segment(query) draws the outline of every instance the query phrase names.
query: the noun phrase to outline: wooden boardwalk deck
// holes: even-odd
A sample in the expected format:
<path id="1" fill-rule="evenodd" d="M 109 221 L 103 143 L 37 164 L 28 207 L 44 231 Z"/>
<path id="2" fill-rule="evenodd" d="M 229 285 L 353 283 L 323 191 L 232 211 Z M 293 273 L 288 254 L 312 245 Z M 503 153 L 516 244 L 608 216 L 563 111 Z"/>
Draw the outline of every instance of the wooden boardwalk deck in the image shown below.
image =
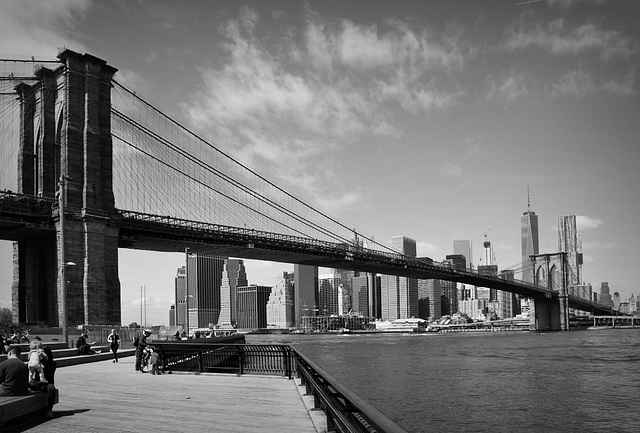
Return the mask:
<path id="1" fill-rule="evenodd" d="M 19 424 L 3 427 L 2 433 L 29 432 L 63 433 L 82 432 L 127 432 L 136 433 L 148 431 L 159 432 L 210 432 L 233 433 L 237 432 L 316 433 L 319 429 L 312 420 L 314 411 L 309 412 L 297 387 L 297 381 L 279 377 L 222 375 L 167 374 L 158 376 L 134 373 L 134 357 L 128 357 L 115 364 L 108 360 L 59 368 L 56 374 L 56 382 L 60 395 L 60 403 L 53 408 L 54 419 L 21 419 Z"/>

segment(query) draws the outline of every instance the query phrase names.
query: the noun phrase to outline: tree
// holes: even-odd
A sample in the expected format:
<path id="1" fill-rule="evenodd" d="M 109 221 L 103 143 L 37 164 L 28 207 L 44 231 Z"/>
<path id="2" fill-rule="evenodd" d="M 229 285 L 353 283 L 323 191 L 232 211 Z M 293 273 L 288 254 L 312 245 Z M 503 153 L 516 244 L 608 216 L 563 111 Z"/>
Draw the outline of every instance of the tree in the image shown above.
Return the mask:
<path id="1" fill-rule="evenodd" d="M 0 310 L 0 328 L 10 328 L 12 325 L 13 320 L 12 315 L 12 311 L 8 308 L 3 308 L 1 309 Z"/>
<path id="2" fill-rule="evenodd" d="M 140 325 L 136 324 L 138 323 L 134 321 L 135 322 L 131 322 L 128 326 L 130 328 L 140 328 Z"/>

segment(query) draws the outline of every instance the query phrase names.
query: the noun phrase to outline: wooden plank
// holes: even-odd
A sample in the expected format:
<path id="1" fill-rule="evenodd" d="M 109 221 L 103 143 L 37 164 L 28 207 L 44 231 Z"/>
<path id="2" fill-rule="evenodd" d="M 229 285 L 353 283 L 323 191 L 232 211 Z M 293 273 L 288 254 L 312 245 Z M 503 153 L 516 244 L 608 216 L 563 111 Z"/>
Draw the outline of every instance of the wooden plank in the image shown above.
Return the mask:
<path id="1" fill-rule="evenodd" d="M 280 377 L 264 376 L 241 376 L 221 374 L 167 374 L 156 376 L 149 374 L 134 373 L 134 358 L 130 357 L 113 364 L 110 360 L 59 368 L 56 374 L 56 384 L 61 396 L 61 402 L 54 407 L 54 419 L 33 421 L 14 430 L 8 429 L 5 433 L 46 431 L 51 433 L 90 432 L 130 432 L 135 433 L 148 430 L 171 433 L 186 431 L 212 431 L 230 433 L 260 432 L 305 433 L 316 433 L 316 429 L 296 387 L 295 381 Z"/>

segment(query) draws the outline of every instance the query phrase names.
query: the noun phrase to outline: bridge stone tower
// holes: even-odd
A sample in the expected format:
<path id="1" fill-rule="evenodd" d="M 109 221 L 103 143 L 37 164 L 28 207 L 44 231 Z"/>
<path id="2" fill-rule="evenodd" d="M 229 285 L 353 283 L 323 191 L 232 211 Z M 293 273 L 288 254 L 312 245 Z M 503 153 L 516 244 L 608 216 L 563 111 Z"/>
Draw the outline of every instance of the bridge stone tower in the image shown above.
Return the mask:
<path id="1" fill-rule="evenodd" d="M 558 298 L 548 298 L 544 297 L 532 299 L 530 315 L 533 329 L 540 331 L 548 331 L 569 330 L 569 314 L 567 284 L 568 278 L 567 254 L 563 252 L 558 253 L 534 255 L 530 256 L 532 262 L 533 276 L 533 283 L 558 292 Z"/>
<path id="2" fill-rule="evenodd" d="M 19 192 L 49 198 L 59 197 L 59 205 L 50 215 L 56 230 L 37 238 L 14 243 L 14 269 L 12 295 L 14 320 L 27 323 L 42 322 L 54 326 L 63 324 L 62 316 L 66 306 L 68 327 L 80 324 L 121 324 L 120 287 L 118 276 L 118 228 L 113 222 L 115 207 L 112 183 L 112 145 L 110 113 L 112 76 L 117 70 L 96 57 L 64 50 L 58 56 L 62 65 L 54 70 L 43 68 L 36 72 L 39 82 L 33 85 L 21 84 L 16 89 L 20 98 L 20 143 L 18 177 Z M 66 302 L 61 302 L 65 292 Z"/>

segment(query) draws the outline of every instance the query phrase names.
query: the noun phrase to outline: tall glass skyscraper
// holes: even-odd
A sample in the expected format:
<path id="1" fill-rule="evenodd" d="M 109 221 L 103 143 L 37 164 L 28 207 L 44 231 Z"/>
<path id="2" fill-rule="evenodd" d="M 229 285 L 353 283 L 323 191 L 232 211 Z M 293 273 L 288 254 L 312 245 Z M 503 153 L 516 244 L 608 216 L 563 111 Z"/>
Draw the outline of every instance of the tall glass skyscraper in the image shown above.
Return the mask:
<path id="1" fill-rule="evenodd" d="M 393 320 L 404 318 L 418 317 L 418 280 L 414 278 L 401 277 L 397 276 L 383 275 L 381 278 L 381 288 L 382 320 Z M 392 249 L 409 257 L 415 258 L 417 254 L 416 241 L 412 239 L 402 236 L 396 236 L 392 238 Z"/>
<path id="2" fill-rule="evenodd" d="M 528 198 L 528 209 L 521 217 L 521 235 L 522 257 L 523 272 L 521 278 L 524 281 L 532 283 L 534 271 L 531 268 L 531 263 L 530 256 L 539 254 L 538 223 L 538 216 L 530 208 L 530 203 Z"/>
<path id="3" fill-rule="evenodd" d="M 318 288 L 318 269 L 316 266 L 302 265 L 294 264 L 294 309 L 296 325 L 300 326 L 301 322 L 300 318 L 303 316 L 317 316 L 319 307 Z"/>

